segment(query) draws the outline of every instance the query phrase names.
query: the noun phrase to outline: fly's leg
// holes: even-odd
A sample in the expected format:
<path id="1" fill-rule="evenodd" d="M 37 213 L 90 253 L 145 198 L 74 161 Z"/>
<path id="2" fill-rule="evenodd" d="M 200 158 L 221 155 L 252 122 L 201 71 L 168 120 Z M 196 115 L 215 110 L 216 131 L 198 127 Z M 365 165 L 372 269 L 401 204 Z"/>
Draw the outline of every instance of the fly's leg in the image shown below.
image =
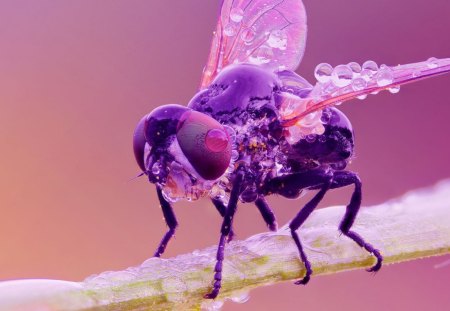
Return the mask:
<path id="1" fill-rule="evenodd" d="M 255 204 L 259 210 L 261 214 L 269 229 L 269 230 L 273 231 L 277 231 L 278 227 L 278 225 L 274 214 L 272 210 L 263 196 L 260 196 L 255 202 Z"/>
<path id="2" fill-rule="evenodd" d="M 157 195 L 161 206 L 165 221 L 169 228 L 169 229 L 163 237 L 155 253 L 154 252 L 154 257 L 159 257 L 163 254 L 168 243 L 174 234 L 178 224 L 177 220 L 172 208 L 171 204 L 163 197 L 162 190 L 157 186 Z"/>
<path id="3" fill-rule="evenodd" d="M 295 242 L 299 251 L 301 260 L 305 265 L 306 272 L 304 277 L 300 280 L 299 280 L 294 283 L 298 285 L 300 284 L 305 285 L 309 282 L 312 271 L 311 265 L 304 251 L 296 230 L 300 227 L 313 211 L 324 197 L 325 193 L 329 190 L 331 181 L 327 181 L 322 187 L 320 191 L 305 205 L 289 224 L 289 227 L 291 231 L 291 235 Z"/>
<path id="4" fill-rule="evenodd" d="M 350 230 L 354 222 L 361 205 L 362 195 L 361 187 L 362 185 L 360 179 L 355 173 L 347 171 L 339 171 L 335 173 L 331 188 L 338 188 L 353 184 L 354 184 L 355 188 L 349 204 L 347 205 L 345 214 L 339 226 L 339 230 L 345 235 L 357 243 L 361 247 L 376 257 L 377 261 L 374 266 L 368 269 L 369 272 L 375 272 L 381 269 L 383 258 L 379 250 L 375 248 L 370 244 L 364 241 L 362 237 L 354 231 Z"/>
<path id="5" fill-rule="evenodd" d="M 231 191 L 230 198 L 227 209 L 226 210 L 221 229 L 221 234 L 217 251 L 216 257 L 216 261 L 213 287 L 212 291 L 204 296 L 204 298 L 211 299 L 215 299 L 219 293 L 221 287 L 222 273 L 222 268 L 224 256 L 224 251 L 226 238 L 230 234 L 233 218 L 237 208 L 238 199 L 240 195 L 241 191 L 240 190 L 244 176 L 243 171 L 239 170 L 235 179 L 233 187 Z"/>
<path id="6" fill-rule="evenodd" d="M 212 199 L 212 202 L 221 216 L 224 217 L 225 217 L 226 210 L 227 208 L 223 202 L 221 200 L 217 199 Z M 228 242 L 232 241 L 235 235 L 233 230 L 231 227 L 228 237 L 227 242 Z"/>
<path id="7" fill-rule="evenodd" d="M 268 186 L 265 190 L 269 193 L 275 192 L 290 197 L 294 197 L 298 195 L 302 189 L 320 189 L 318 193 L 304 206 L 292 220 L 289 225 L 292 237 L 297 246 L 302 262 L 304 263 L 306 272 L 304 278 L 294 283 L 304 285 L 308 283 L 313 271 L 310 263 L 305 253 L 299 237 L 296 231 L 304 222 L 318 205 L 323 198 L 326 192 L 330 189 L 333 178 L 333 171 L 326 171 L 321 169 L 300 173 L 295 173 L 275 178 L 269 181 Z"/>

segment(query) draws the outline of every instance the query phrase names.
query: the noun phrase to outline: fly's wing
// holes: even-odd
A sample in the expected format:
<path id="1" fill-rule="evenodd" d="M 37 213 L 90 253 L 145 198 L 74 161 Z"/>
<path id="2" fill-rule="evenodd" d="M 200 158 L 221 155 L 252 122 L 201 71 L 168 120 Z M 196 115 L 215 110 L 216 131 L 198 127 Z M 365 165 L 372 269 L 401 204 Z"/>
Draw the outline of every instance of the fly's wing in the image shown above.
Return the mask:
<path id="1" fill-rule="evenodd" d="M 299 64 L 303 55 L 306 41 L 306 13 L 301 0 L 223 0 L 216 29 L 213 35 L 208 61 L 204 69 L 201 84 L 201 89 L 207 87 L 219 72 L 228 65 L 238 63 L 254 63 L 275 70 L 295 70 Z"/>
<path id="2" fill-rule="evenodd" d="M 371 62 L 374 66 L 369 66 L 361 71 L 359 66 L 359 72 L 354 72 L 350 65 L 339 65 L 333 69 L 328 65 L 328 70 L 316 71 L 316 77 L 322 82 L 317 82 L 310 94 L 304 98 L 294 98 L 288 94 L 283 96 L 283 100 L 287 102 L 287 106 L 298 107 L 304 107 L 301 109 L 297 109 L 295 113 L 285 114 L 283 124 L 284 127 L 292 127 L 302 122 L 327 107 L 339 104 L 345 101 L 357 98 L 363 99 L 369 94 L 376 94 L 380 91 L 384 90 L 388 90 L 394 93 L 398 92 L 401 85 L 406 84 L 442 74 L 450 72 L 450 58 L 442 59 L 431 58 L 423 62 L 394 66 L 389 66 L 383 65 L 378 69 L 375 64 Z"/>

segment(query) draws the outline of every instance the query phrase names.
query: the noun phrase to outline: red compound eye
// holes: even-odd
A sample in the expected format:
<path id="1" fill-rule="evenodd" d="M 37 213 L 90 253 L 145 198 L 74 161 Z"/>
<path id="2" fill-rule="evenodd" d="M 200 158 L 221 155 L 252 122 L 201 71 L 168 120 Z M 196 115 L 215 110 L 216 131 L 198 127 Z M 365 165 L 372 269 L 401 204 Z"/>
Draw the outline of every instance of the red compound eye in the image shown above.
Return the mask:
<path id="1" fill-rule="evenodd" d="M 224 127 L 216 120 L 202 113 L 195 111 L 187 111 L 180 119 L 177 129 L 177 139 L 183 153 L 189 162 L 201 177 L 207 180 L 213 180 L 219 178 L 226 170 L 230 164 L 231 154 L 231 145 L 229 137 Z"/>
<path id="2" fill-rule="evenodd" d="M 212 129 L 207 132 L 205 139 L 205 142 L 206 146 L 210 151 L 215 152 L 221 152 L 225 150 L 227 148 L 229 139 L 228 135 L 223 130 L 219 129 Z"/>

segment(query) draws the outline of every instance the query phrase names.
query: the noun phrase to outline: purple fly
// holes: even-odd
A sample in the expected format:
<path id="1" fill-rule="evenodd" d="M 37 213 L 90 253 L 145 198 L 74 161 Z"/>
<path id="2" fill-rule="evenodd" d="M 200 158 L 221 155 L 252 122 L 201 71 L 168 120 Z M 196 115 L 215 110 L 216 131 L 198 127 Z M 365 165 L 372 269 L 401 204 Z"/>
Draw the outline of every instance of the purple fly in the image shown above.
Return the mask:
<path id="1" fill-rule="evenodd" d="M 316 194 L 296 215 L 288 225 L 306 269 L 305 276 L 294 284 L 307 284 L 313 271 L 296 230 L 301 226 L 329 190 L 354 185 L 354 190 L 339 227 L 340 231 L 376 258 L 376 263 L 367 271 L 379 271 L 383 258 L 379 251 L 351 229 L 361 204 L 361 182 L 357 174 L 345 169 L 353 155 L 354 135 L 350 120 L 335 105 L 354 98 L 362 99 L 383 90 L 397 93 L 401 85 L 450 71 L 450 59 L 430 59 L 424 62 L 391 67 L 368 61 L 361 65 L 354 63 L 333 67 L 328 64 L 319 64 L 315 71 L 316 82 L 314 86 L 294 72 L 301 60 L 304 51 L 306 36 L 306 14 L 301 0 L 223 0 L 213 39 L 208 62 L 204 69 L 200 89 L 187 106 L 169 105 L 158 107 L 140 120 L 134 133 L 133 148 L 138 165 L 156 189 L 168 230 L 162 239 L 154 255 L 158 257 L 162 255 L 178 224 L 171 204 L 181 199 L 194 200 L 208 196 L 223 218 L 212 289 L 204 298 L 215 298 L 220 292 L 225 243 L 233 238 L 232 222 L 239 201 L 256 205 L 270 230 L 278 230 L 275 215 L 265 199 L 268 195 L 277 194 L 289 198 L 298 198 L 305 190 L 317 190 Z"/>

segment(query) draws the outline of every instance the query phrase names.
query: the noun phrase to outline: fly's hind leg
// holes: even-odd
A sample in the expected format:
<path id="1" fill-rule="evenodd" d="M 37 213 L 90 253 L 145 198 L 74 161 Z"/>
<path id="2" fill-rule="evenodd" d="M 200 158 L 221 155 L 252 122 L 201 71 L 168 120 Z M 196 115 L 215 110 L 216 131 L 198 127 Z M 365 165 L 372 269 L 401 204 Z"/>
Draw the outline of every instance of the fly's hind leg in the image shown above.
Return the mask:
<path id="1" fill-rule="evenodd" d="M 332 181 L 333 175 L 332 171 L 318 170 L 314 170 L 308 172 L 296 173 L 274 178 L 269 182 L 268 191 L 278 193 L 288 197 L 292 197 L 299 194 L 300 190 L 305 189 L 320 189 L 318 193 L 304 206 L 292 220 L 289 225 L 292 237 L 295 242 L 299 252 L 300 257 L 305 266 L 306 273 L 303 278 L 294 283 L 304 285 L 308 283 L 313 272 L 311 265 L 305 253 L 301 242 L 297 232 L 296 232 L 317 206 L 323 198 L 326 192 L 330 189 Z"/>
<path id="2" fill-rule="evenodd" d="M 339 226 L 339 230 L 346 236 L 353 240 L 361 247 L 376 257 L 377 262 L 370 268 L 366 271 L 373 272 L 378 271 L 382 265 L 383 258 L 379 250 L 375 248 L 364 240 L 361 236 L 354 231 L 350 230 L 353 224 L 361 205 L 362 193 L 361 188 L 362 184 L 357 174 L 347 171 L 335 171 L 333 182 L 330 188 L 338 188 L 353 184 L 354 184 L 355 188 L 349 204 L 347 205 L 345 214 Z"/>

